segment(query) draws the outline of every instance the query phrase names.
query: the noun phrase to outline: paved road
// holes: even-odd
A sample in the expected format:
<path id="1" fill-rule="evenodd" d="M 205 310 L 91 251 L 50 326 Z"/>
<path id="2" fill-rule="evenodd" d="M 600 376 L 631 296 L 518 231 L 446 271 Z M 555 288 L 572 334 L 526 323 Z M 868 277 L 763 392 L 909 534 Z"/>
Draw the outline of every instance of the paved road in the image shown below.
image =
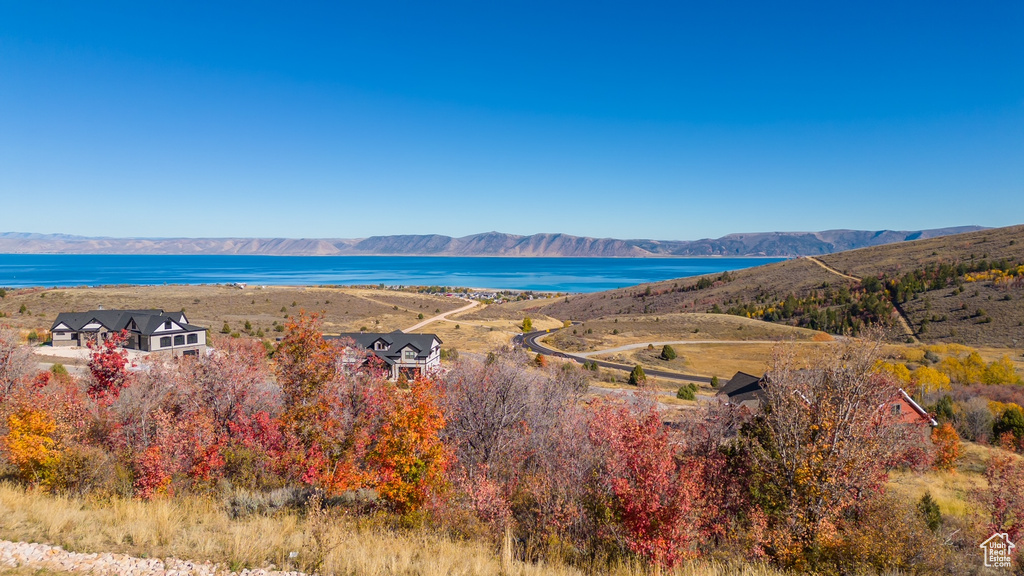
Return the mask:
<path id="1" fill-rule="evenodd" d="M 631 372 L 634 367 L 601 360 L 596 360 L 573 354 L 567 353 L 550 348 L 538 342 L 539 338 L 552 333 L 549 329 L 548 331 L 536 331 L 518 335 L 513 338 L 513 343 L 524 347 L 535 352 L 551 356 L 569 359 L 578 363 L 591 362 L 601 367 Z M 711 383 L 711 378 L 702 376 L 682 374 L 645 368 L 644 371 L 646 375 L 665 379 L 688 382 Z"/>
<path id="2" fill-rule="evenodd" d="M 477 306 L 479 302 L 475 300 L 471 300 L 466 306 L 447 312 L 438 315 L 424 320 L 413 326 L 402 330 L 403 333 L 408 333 L 423 327 L 437 321 L 447 319 L 447 316 L 465 311 Z"/>
<path id="3" fill-rule="evenodd" d="M 649 342 L 630 344 L 608 349 L 577 353 L 576 356 L 586 358 L 599 355 L 609 354 L 642 348 L 647 348 L 648 346 L 661 347 L 665 345 L 678 345 L 683 346 L 688 345 L 711 344 L 737 345 L 748 344 L 779 344 L 779 340 L 686 340 L 682 341 Z M 798 341 L 796 343 L 814 343 L 816 342 Z"/>

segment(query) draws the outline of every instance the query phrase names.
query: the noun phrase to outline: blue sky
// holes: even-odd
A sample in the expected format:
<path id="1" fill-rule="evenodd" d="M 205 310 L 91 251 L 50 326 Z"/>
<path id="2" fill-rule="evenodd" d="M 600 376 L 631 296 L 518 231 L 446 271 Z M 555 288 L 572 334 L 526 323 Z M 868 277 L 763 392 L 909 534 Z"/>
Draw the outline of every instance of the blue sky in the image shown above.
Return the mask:
<path id="1" fill-rule="evenodd" d="M 362 237 L 379 234 L 436 233 L 456 236 L 492 230 L 523 234 L 543 232 L 622 238 L 694 239 L 736 232 L 830 229 L 915 229 L 971 224 L 998 226 L 1024 223 L 1024 2 L 740 3 L 367 2 L 271 3 L 28 2 L 0 0 L 0 230 L 118 236 Z"/>

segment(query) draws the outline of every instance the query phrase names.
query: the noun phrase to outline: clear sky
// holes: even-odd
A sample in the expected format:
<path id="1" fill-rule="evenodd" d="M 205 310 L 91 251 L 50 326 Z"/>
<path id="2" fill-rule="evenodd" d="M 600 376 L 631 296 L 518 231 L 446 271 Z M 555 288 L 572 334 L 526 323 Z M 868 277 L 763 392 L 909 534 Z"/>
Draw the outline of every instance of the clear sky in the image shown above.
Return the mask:
<path id="1" fill-rule="evenodd" d="M 1024 1 L 970 2 L 460 2 L 39 2 L 0 0 L 0 231 L 122 236 L 361 237 L 380 234 L 435 233 L 457 236 L 492 230 L 523 234 L 550 232 L 621 238 L 694 239 L 736 232 L 830 229 L 916 229 L 972 224 L 996 226 L 1024 223 Z"/>

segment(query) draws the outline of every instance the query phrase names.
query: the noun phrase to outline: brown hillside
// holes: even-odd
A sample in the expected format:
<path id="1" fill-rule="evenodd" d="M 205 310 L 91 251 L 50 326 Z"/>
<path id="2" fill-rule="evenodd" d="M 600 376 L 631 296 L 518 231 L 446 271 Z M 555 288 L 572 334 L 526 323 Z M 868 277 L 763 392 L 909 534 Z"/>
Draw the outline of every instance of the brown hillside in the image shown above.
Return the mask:
<path id="1" fill-rule="evenodd" d="M 540 309 L 544 314 L 557 318 L 581 321 L 632 314 L 661 314 L 710 311 L 716 304 L 722 312 L 737 305 L 775 307 L 789 295 L 799 298 L 845 287 L 854 291 L 856 297 L 864 294 L 859 282 L 845 275 L 861 278 L 869 276 L 895 278 L 930 264 L 951 264 L 1005 261 L 1016 265 L 1024 262 L 1024 225 L 854 250 L 810 259 L 789 260 L 722 275 L 705 276 L 703 282 L 713 281 L 710 286 L 697 288 L 699 278 L 681 279 L 555 300 Z M 1024 281 L 996 283 L 989 281 L 965 282 L 962 277 L 956 280 L 964 289 L 956 289 L 956 284 L 919 294 L 903 304 L 902 308 L 915 334 L 925 342 L 952 342 L 974 345 L 1018 347 L 1024 344 Z M 803 323 L 807 319 L 795 317 L 777 320 L 791 324 Z M 837 312 L 842 313 L 842 307 L 827 306 Z"/>
<path id="2" fill-rule="evenodd" d="M 954 263 L 979 259 L 994 260 L 1004 259 L 1016 262 L 1024 262 L 1024 225 L 998 228 L 915 241 L 853 250 L 821 256 L 817 258 L 832 267 L 858 277 L 874 274 L 897 274 L 934 263 Z"/>
<path id="3" fill-rule="evenodd" d="M 827 284 L 837 288 L 843 285 L 853 287 L 859 284 L 830 272 L 808 259 L 794 259 L 729 273 L 732 281 L 721 282 L 722 275 L 711 275 L 706 277 L 716 281 L 708 288 L 694 289 L 699 278 L 685 278 L 590 294 L 571 296 L 544 306 L 541 310 L 544 314 L 562 319 L 583 320 L 625 314 L 663 314 L 683 312 L 708 312 L 715 304 L 725 309 L 729 302 L 752 300 L 761 294 L 785 296 L 790 293 L 801 295 Z"/>

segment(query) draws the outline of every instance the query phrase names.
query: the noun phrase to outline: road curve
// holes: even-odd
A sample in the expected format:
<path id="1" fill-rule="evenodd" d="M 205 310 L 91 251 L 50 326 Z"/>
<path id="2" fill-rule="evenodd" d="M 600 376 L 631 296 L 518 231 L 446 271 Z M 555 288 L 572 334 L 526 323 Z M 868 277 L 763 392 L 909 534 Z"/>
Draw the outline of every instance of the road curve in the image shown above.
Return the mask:
<path id="1" fill-rule="evenodd" d="M 513 339 L 513 344 L 521 346 L 535 352 L 549 356 L 558 357 L 572 360 L 578 363 L 591 362 L 601 367 L 629 372 L 633 371 L 633 366 L 624 365 L 601 360 L 597 360 L 563 352 L 548 347 L 538 342 L 540 337 L 550 334 L 552 332 L 543 330 L 517 335 Z M 682 374 L 653 369 L 644 368 L 644 373 L 649 376 L 679 381 L 710 384 L 711 378 L 703 376 Z"/>
<path id="2" fill-rule="evenodd" d="M 436 321 L 447 319 L 447 316 L 465 311 L 477 306 L 479 302 L 475 300 L 471 300 L 467 305 L 451 311 L 440 314 L 424 320 L 413 326 L 402 330 L 403 333 L 408 333 L 423 327 Z"/>

